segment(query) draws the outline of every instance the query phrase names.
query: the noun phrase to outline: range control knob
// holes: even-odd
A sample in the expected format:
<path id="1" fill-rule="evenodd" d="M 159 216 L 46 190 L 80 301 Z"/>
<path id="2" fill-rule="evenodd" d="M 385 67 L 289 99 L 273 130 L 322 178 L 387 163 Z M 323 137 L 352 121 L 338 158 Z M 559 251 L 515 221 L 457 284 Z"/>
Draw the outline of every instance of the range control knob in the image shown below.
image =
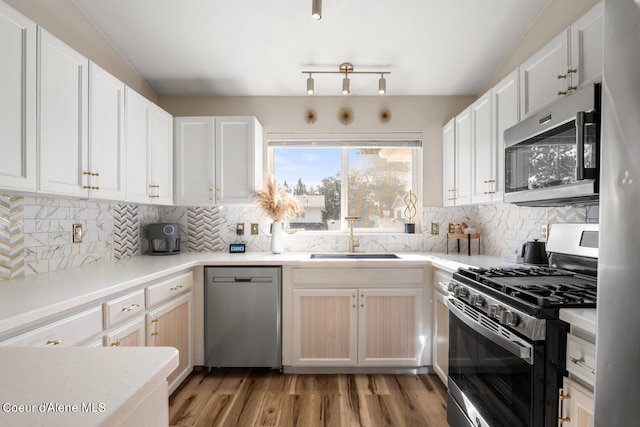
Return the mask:
<path id="1" fill-rule="evenodd" d="M 519 316 L 517 314 L 507 310 L 500 312 L 500 318 L 499 320 L 501 324 L 513 327 L 517 326 L 520 320 Z"/>
<path id="2" fill-rule="evenodd" d="M 463 298 L 467 297 L 469 294 L 469 290 L 462 286 L 457 286 L 455 289 L 454 294 L 456 297 Z"/>
<path id="3" fill-rule="evenodd" d="M 452 294 L 453 294 L 455 290 L 458 285 L 457 284 L 453 282 L 449 282 L 447 287 L 447 291 Z"/>
<path id="4" fill-rule="evenodd" d="M 469 299 L 469 303 L 474 306 L 479 307 L 483 307 L 485 303 L 483 299 L 480 295 L 476 294 L 472 294 Z"/>
<path id="5" fill-rule="evenodd" d="M 489 317 L 491 317 L 496 318 L 500 316 L 500 308 L 499 306 L 495 304 L 492 304 L 488 306 L 488 310 L 487 312 Z"/>

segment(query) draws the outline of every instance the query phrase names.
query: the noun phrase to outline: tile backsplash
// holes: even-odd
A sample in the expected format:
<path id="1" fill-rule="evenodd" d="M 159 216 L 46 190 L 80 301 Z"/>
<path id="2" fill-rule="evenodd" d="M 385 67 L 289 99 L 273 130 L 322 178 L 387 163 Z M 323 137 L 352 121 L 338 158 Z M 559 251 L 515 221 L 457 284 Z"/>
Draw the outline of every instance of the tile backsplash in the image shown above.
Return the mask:
<path id="1" fill-rule="evenodd" d="M 251 206 L 215 208 L 193 208 L 134 205 L 85 200 L 0 195 L 0 280 L 125 258 L 149 253 L 149 244 L 145 233 L 147 224 L 155 222 L 178 222 L 181 226 L 181 251 L 226 251 L 229 244 L 241 240 L 247 243 L 247 251 L 269 251 L 269 222 L 259 209 Z M 542 208 L 520 207 L 507 204 L 454 207 L 424 207 L 422 215 L 422 233 L 410 234 L 375 233 L 358 235 L 362 251 L 396 251 L 445 252 L 446 230 L 448 222 L 465 222 L 474 227 L 481 233 L 481 253 L 502 256 L 513 253 L 526 241 L 539 237 L 540 223 L 585 222 L 598 223 L 598 206 L 578 207 Z M 348 236 L 341 234 L 285 233 L 285 251 L 326 251 L 345 250 L 348 246 Z M 83 243 L 72 243 L 72 224 L 81 224 L 84 230 Z M 234 233 L 238 222 L 245 222 L 246 234 L 240 238 Z M 431 224 L 435 221 L 440 223 L 440 235 L 430 235 Z M 250 223 L 259 223 L 259 236 L 250 236 Z M 477 251 L 477 241 L 472 241 L 472 252 Z M 466 251 L 466 242 L 462 241 L 461 250 Z M 450 250 L 456 243 L 450 242 Z"/>

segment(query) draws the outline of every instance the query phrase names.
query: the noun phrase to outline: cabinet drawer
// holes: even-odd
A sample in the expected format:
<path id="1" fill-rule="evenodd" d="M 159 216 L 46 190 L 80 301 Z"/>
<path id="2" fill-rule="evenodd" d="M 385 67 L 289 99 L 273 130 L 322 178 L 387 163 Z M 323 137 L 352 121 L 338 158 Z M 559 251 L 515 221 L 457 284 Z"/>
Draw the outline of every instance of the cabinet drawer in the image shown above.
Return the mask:
<path id="1" fill-rule="evenodd" d="M 189 290 L 191 290 L 193 282 L 192 272 L 188 272 L 150 286 L 145 289 L 147 307 L 151 307 L 161 302 L 165 301 Z"/>
<path id="2" fill-rule="evenodd" d="M 140 290 L 109 301 L 108 301 L 103 304 L 104 310 L 104 328 L 106 329 L 118 323 L 144 311 L 145 305 L 144 290 Z"/>
<path id="3" fill-rule="evenodd" d="M 587 341 L 572 334 L 567 334 L 567 340 L 566 363 L 566 368 L 568 372 L 584 380 L 590 385 L 594 385 L 595 379 L 595 369 L 596 365 L 595 358 L 595 344 Z"/>
<path id="4" fill-rule="evenodd" d="M 53 346 L 68 347 L 73 346 L 94 336 L 102 331 L 102 311 L 100 306 L 98 306 L 46 325 L 2 342 L 0 345 L 5 346 L 16 346 L 39 347 Z"/>

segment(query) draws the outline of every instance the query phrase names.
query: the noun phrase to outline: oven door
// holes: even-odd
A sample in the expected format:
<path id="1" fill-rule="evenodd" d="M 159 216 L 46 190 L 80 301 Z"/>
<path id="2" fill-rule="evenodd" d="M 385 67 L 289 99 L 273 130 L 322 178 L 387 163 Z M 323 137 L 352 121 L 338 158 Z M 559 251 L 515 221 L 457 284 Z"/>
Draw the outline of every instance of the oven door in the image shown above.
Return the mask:
<path id="1" fill-rule="evenodd" d="M 448 420 L 451 426 L 466 425 L 461 420 L 466 419 L 467 425 L 480 427 L 495 426 L 542 426 L 544 422 L 544 346 L 529 342 L 507 331 L 492 319 L 459 301 L 451 298 L 447 301 L 450 310 L 449 337 L 450 341 L 449 358 L 449 393 Z"/>
<path id="2" fill-rule="evenodd" d="M 584 201 L 597 200 L 598 194 L 599 156 L 599 115 L 597 103 L 599 86 L 586 88 L 505 131 L 505 191 L 504 202 L 532 205 L 549 205 L 578 199 Z"/>

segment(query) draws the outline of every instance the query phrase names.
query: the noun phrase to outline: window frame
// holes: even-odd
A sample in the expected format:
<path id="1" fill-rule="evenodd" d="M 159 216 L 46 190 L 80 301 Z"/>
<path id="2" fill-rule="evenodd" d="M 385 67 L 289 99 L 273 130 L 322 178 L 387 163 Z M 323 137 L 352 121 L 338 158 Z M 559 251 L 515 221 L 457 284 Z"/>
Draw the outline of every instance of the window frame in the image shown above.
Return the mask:
<path id="1" fill-rule="evenodd" d="M 341 161 L 341 174 L 345 171 L 349 172 L 348 157 L 345 153 L 350 148 L 360 148 L 399 147 L 403 146 L 416 149 L 412 154 L 412 186 L 411 190 L 416 196 L 416 215 L 413 222 L 416 226 L 416 234 L 422 234 L 422 178 L 423 152 L 424 148 L 422 136 L 412 133 L 402 137 L 395 133 L 393 137 L 378 135 L 368 135 L 364 136 L 348 135 L 341 136 L 333 135 L 315 135 L 311 137 L 304 135 L 268 135 L 266 140 L 267 164 L 267 170 L 269 174 L 274 174 L 274 149 L 288 146 L 293 148 L 298 147 L 342 148 Z M 374 235 L 376 234 L 389 235 L 406 234 L 402 231 L 392 229 L 364 228 L 357 227 L 353 229 L 360 234 Z M 301 233 L 327 235 L 336 234 L 341 235 L 349 232 L 347 221 L 342 220 L 340 230 L 301 230 Z M 348 205 L 348 180 L 343 178 L 341 196 L 341 219 L 347 214 L 344 207 Z"/>

